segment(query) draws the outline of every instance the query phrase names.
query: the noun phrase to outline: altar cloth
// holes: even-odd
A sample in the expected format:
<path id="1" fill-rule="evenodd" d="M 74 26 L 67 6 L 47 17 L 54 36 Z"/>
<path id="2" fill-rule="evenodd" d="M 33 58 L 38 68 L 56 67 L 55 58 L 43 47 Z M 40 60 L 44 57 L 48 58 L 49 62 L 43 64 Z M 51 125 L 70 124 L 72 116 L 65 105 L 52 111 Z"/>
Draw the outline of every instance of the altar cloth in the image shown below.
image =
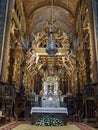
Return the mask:
<path id="1" fill-rule="evenodd" d="M 31 109 L 31 113 L 30 111 L 31 115 L 33 113 L 66 113 L 68 116 L 68 109 L 64 107 L 57 108 L 49 107 L 32 107 Z"/>

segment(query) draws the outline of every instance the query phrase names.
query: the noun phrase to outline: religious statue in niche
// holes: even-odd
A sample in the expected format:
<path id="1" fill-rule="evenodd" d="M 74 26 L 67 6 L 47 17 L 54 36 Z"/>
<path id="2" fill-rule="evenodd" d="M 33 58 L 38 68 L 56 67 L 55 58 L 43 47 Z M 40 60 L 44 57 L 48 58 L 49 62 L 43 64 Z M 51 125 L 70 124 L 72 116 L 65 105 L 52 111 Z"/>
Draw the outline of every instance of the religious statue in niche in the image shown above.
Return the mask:
<path id="1" fill-rule="evenodd" d="M 53 86 L 48 86 L 48 100 L 53 100 Z"/>
<path id="2" fill-rule="evenodd" d="M 53 75 L 47 75 L 47 77 L 43 78 L 42 83 L 43 88 L 42 89 L 41 93 L 42 99 L 42 107 L 60 107 L 60 95 L 61 97 L 60 93 L 61 95 L 59 88 L 59 78 L 57 76 Z"/>

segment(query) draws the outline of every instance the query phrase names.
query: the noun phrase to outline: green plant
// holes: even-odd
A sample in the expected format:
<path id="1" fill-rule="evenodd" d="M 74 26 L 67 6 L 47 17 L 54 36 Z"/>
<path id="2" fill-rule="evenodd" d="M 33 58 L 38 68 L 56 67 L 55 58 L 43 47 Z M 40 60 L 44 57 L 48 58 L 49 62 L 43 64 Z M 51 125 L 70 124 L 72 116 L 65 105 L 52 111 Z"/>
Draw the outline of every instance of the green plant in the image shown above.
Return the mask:
<path id="1" fill-rule="evenodd" d="M 61 120 L 54 118 L 43 117 L 43 118 L 38 119 L 36 123 L 37 126 L 63 126 L 63 122 Z"/>

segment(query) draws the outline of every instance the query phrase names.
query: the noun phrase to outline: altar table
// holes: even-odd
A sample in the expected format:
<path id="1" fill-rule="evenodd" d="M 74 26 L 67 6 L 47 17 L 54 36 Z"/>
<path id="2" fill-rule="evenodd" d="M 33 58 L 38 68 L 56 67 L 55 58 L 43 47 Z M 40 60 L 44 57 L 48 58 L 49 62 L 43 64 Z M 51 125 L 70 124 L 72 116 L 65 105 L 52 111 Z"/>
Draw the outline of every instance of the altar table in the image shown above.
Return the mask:
<path id="1" fill-rule="evenodd" d="M 45 107 L 32 107 L 31 110 L 31 112 L 30 112 L 32 116 L 31 117 L 31 124 L 35 124 L 38 119 L 44 117 L 49 117 L 56 118 L 62 120 L 62 121 L 64 124 L 65 126 L 67 122 L 67 118 L 68 112 L 67 108 L 62 107 L 58 108 L 48 107 L 49 108 Z"/>

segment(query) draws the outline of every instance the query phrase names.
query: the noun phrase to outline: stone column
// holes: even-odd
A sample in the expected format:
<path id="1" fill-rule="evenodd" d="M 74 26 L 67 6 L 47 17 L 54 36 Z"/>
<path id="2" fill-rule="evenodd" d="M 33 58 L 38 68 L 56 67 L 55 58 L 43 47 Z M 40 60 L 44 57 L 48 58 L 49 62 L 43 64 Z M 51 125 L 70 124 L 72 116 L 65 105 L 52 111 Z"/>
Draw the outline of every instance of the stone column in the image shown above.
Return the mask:
<path id="1" fill-rule="evenodd" d="M 94 29 L 93 16 L 92 0 L 88 0 L 88 8 L 89 22 L 90 25 L 89 26 L 90 39 L 90 43 L 91 57 L 91 67 L 92 79 L 93 83 L 96 82 L 98 82 L 98 74 L 97 65 L 96 60 L 97 62 L 96 53 L 95 40 L 95 35 L 94 37 L 95 33 L 94 35 Z"/>
<path id="2" fill-rule="evenodd" d="M 1 77 L 1 81 L 5 82 L 3 81 L 5 81 L 6 73 L 8 58 L 8 53 L 9 43 L 10 33 L 11 19 L 11 11 L 14 5 L 14 0 L 7 0 L 8 4 L 8 7 L 6 11 L 7 11 L 6 19 L 5 26 L 5 32 L 4 37 L 5 35 L 4 40 L 3 54 L 2 64 Z"/>

